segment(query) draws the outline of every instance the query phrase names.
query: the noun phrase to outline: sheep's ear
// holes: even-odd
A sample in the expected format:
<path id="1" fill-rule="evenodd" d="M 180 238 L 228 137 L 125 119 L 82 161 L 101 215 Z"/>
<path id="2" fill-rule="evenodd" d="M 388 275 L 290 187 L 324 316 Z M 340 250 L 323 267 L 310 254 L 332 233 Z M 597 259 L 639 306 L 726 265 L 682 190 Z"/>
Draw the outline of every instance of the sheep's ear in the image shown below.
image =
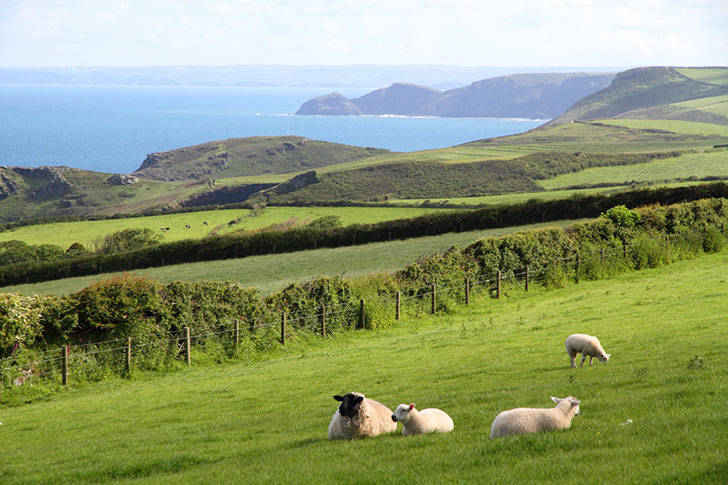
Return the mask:
<path id="1" fill-rule="evenodd" d="M 604 355 L 608 358 L 610 358 L 612 354 L 606 354 Z"/>
<path id="2" fill-rule="evenodd" d="M 414 402 L 413 404 L 412 402 L 409 406 L 409 410 L 411 411 L 415 406 Z"/>
<path id="3" fill-rule="evenodd" d="M 344 399 L 344 397 L 339 395 L 334 395 L 333 398 L 337 401 L 338 401 L 342 402 Z"/>
<path id="4" fill-rule="evenodd" d="M 355 405 L 358 404 L 362 402 L 364 398 L 361 396 L 357 396 L 355 400 Z"/>
<path id="5" fill-rule="evenodd" d="M 554 403 L 559 403 L 563 400 L 562 399 L 552 396 L 550 397 Z"/>
<path id="6" fill-rule="evenodd" d="M 580 404 L 580 401 L 576 399 L 571 399 L 570 402 L 572 407 L 576 406 Z"/>

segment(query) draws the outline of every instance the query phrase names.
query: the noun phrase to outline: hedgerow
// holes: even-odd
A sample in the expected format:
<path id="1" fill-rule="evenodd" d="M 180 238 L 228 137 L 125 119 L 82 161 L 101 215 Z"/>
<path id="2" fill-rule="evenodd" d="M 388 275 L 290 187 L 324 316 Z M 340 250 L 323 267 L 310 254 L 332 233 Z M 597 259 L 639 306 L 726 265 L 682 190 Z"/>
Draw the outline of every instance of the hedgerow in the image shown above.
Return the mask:
<path id="1" fill-rule="evenodd" d="M 615 206 L 639 207 L 652 204 L 669 204 L 705 198 L 728 196 L 728 184 L 717 183 L 682 187 L 648 189 L 547 201 L 530 201 L 519 204 L 497 206 L 480 209 L 431 214 L 413 218 L 370 224 L 357 224 L 344 227 L 325 228 L 307 227 L 240 235 L 229 234 L 197 240 L 185 240 L 166 243 L 135 250 L 104 255 L 90 255 L 41 263 L 25 262 L 0 267 L 0 285 L 30 283 L 70 277 L 202 261 L 237 258 L 255 255 L 288 252 L 325 247 L 338 247 L 384 241 L 500 227 L 505 227 L 556 220 L 595 217 Z M 689 222 L 683 215 L 670 213 L 663 216 L 666 230 L 672 232 L 675 226 L 673 219 Z"/>
<path id="2" fill-rule="evenodd" d="M 482 239 L 462 249 L 457 247 L 420 259 L 392 274 L 371 276 L 354 280 L 332 277 L 294 284 L 264 299 L 256 289 L 244 288 L 235 282 L 173 282 L 165 285 L 152 280 L 124 275 L 99 282 L 65 297 L 27 297 L 0 293 L 0 383 L 10 369 L 22 369 L 35 375 L 57 375 L 57 364 L 45 364 L 35 353 L 64 344 L 78 348 L 82 366 L 75 373 L 90 380 L 124 372 L 122 359 L 97 351 L 100 341 L 125 342 L 130 336 L 141 349 L 134 361 L 136 368 L 160 369 L 174 364 L 181 351 L 182 332 L 191 331 L 193 350 L 206 359 L 221 361 L 237 353 L 263 351 L 277 346 L 281 335 L 277 324 L 285 313 L 290 337 L 307 337 L 321 332 L 325 312 L 327 335 L 353 329 L 363 320 L 365 328 L 375 329 L 390 325 L 394 318 L 392 307 L 394 292 L 409 300 L 407 307 L 421 313 L 428 306 L 434 284 L 443 291 L 436 298 L 436 310 L 448 310 L 454 302 L 463 300 L 463 279 L 468 278 L 486 291 L 491 291 L 497 271 L 503 279 L 522 281 L 528 267 L 538 283 L 548 287 L 561 287 L 574 280 L 603 278 L 627 270 L 654 267 L 706 252 L 721 251 L 725 245 L 725 226 L 728 222 L 728 199 L 705 199 L 668 206 L 653 205 L 634 211 L 621 207 L 592 221 L 572 225 L 565 229 L 545 229 Z M 230 335 L 232 321 L 238 323 L 237 346 Z M 366 300 L 363 318 L 360 312 L 360 300 Z"/>

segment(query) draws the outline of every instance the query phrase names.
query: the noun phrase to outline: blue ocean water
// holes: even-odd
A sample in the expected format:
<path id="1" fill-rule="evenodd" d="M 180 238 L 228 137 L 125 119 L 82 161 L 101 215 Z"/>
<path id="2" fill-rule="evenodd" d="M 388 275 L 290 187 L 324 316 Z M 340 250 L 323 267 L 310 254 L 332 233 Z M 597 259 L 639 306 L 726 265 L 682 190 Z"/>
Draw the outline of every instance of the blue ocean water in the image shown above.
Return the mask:
<path id="1" fill-rule="evenodd" d="M 523 132 L 543 123 L 537 120 L 427 118 L 359 116 L 289 116 L 306 100 L 333 90 L 321 88 L 182 87 L 173 86 L 151 87 L 128 87 L 53 85 L 0 85 L 0 165 L 32 166 L 61 165 L 113 173 L 128 173 L 137 169 L 147 154 L 226 138 L 265 135 L 298 135 L 327 141 L 405 151 L 444 147 L 477 139 Z M 368 90 L 340 89 L 345 96 L 359 96 Z"/>

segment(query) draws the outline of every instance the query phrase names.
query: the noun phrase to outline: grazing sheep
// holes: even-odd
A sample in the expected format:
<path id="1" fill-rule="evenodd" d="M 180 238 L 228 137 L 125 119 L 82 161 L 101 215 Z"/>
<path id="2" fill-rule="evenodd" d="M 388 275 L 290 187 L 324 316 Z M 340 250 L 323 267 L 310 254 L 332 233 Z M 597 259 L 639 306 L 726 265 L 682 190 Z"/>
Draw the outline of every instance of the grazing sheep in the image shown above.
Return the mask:
<path id="1" fill-rule="evenodd" d="M 490 438 L 496 438 L 504 436 L 566 429 L 570 428 L 572 418 L 579 413 L 579 407 L 580 401 L 571 396 L 561 399 L 552 396 L 551 399 L 558 404 L 553 408 L 516 408 L 499 413 L 494 420 L 491 427 Z"/>
<path id="2" fill-rule="evenodd" d="M 384 405 L 374 400 L 367 398 L 362 393 L 352 392 L 343 396 L 335 395 L 334 399 L 341 402 L 340 406 L 333 416 L 328 428 L 328 439 L 348 439 L 370 437 L 385 433 L 396 432 L 396 423 L 391 420 L 392 411 Z"/>
<path id="3" fill-rule="evenodd" d="M 589 356 L 589 362 L 592 366 L 593 357 L 597 357 L 601 362 L 608 362 L 611 355 L 605 352 L 597 338 L 586 334 L 573 334 L 566 338 L 565 344 L 567 352 L 570 356 L 572 369 L 576 367 L 575 360 L 578 353 L 582 353 L 582 358 L 580 367 L 583 366 L 586 357 Z"/>
<path id="4" fill-rule="evenodd" d="M 407 436 L 415 434 L 425 434 L 437 432 L 442 433 L 446 433 L 452 431 L 454 426 L 453 420 L 443 411 L 435 408 L 429 408 L 418 411 L 413 404 L 400 404 L 391 416 L 393 422 L 401 422 L 403 426 L 402 435 Z"/>

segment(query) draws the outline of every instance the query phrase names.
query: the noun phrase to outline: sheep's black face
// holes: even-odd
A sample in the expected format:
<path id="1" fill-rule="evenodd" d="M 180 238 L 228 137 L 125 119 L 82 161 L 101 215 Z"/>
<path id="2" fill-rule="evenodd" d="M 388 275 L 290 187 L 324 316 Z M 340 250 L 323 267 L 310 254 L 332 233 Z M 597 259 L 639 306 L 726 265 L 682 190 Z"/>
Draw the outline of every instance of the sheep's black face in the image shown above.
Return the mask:
<path id="1" fill-rule="evenodd" d="M 350 393 L 344 396 L 336 395 L 335 394 L 334 399 L 341 402 L 339 408 L 339 412 L 342 416 L 349 417 L 355 417 L 358 413 L 360 404 L 363 400 L 363 397 Z"/>

